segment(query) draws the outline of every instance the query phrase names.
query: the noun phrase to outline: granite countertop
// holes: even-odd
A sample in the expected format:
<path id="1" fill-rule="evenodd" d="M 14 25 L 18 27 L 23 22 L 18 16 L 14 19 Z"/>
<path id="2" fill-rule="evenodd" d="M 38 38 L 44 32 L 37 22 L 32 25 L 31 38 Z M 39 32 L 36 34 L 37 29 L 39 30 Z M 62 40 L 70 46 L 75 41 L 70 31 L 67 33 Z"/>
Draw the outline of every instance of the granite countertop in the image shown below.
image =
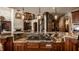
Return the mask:
<path id="1" fill-rule="evenodd" d="M 17 43 L 24 43 L 28 42 L 33 43 L 38 43 L 45 42 L 50 43 L 55 41 L 51 40 L 28 40 L 25 38 L 21 38 L 12 42 Z M 60 42 L 54 42 L 57 43 L 62 43 Z"/>
<path id="2" fill-rule="evenodd" d="M 65 38 L 63 39 L 68 38 L 78 39 L 78 35 L 72 34 L 74 35 L 68 35 L 62 36 Z"/>
<path id="3" fill-rule="evenodd" d="M 19 39 L 14 41 L 14 43 L 21 43 L 32 42 L 37 43 L 44 42 L 55 42 L 53 40 L 27 40 L 27 38 L 21 38 Z M 77 38 L 77 36 L 65 36 L 63 37 L 65 42 L 66 38 L 78 39 Z M 54 43 L 61 43 L 63 41 L 58 41 L 56 42 Z"/>
<path id="4" fill-rule="evenodd" d="M 27 40 L 27 38 L 21 38 L 19 39 L 14 41 L 14 43 L 18 43 L 16 42 L 21 43 L 22 43 L 25 42 L 23 43 L 30 42 L 38 42 L 36 43 L 45 42 L 53 42 L 50 40 Z"/>
<path id="5" fill-rule="evenodd" d="M 1 40 L 2 39 L 6 39 L 8 37 L 14 37 L 11 35 L 0 35 Z"/>
<path id="6" fill-rule="evenodd" d="M 25 32 L 21 31 L 15 31 L 14 34 L 23 34 Z"/>

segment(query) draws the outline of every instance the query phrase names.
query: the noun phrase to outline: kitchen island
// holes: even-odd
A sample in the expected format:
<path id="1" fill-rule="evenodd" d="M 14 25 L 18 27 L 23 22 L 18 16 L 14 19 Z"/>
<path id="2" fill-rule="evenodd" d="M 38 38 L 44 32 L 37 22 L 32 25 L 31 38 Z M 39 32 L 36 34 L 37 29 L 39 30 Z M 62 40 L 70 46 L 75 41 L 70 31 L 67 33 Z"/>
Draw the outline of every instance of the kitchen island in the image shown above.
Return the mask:
<path id="1" fill-rule="evenodd" d="M 0 41 L 3 45 L 4 52 L 5 51 L 78 51 L 79 49 L 79 40 L 78 42 L 77 37 L 69 36 L 69 35 L 64 37 L 64 39 L 63 41 L 61 37 L 60 39 L 62 40 L 60 41 L 54 41 L 53 39 L 49 40 L 51 39 L 46 39 L 45 41 L 45 38 L 41 39 L 40 39 L 36 37 L 38 39 L 31 38 L 33 39 L 29 38 L 29 39 L 26 37 L 15 38 L 15 40 L 13 40 L 13 36 L 9 35 L 3 36 L 5 35 L 1 36 L 0 37 Z M 59 39 L 57 38 L 56 38 L 54 39 Z M 36 36 L 36 35 L 35 34 L 35 36 Z M 47 37 L 47 36 L 46 35 L 46 37 Z"/>
<path id="2" fill-rule="evenodd" d="M 78 51 L 79 49 L 79 41 L 75 39 L 71 38 L 66 38 L 66 40 L 64 41 L 59 42 L 55 42 L 51 40 L 26 40 L 25 38 L 21 38 L 17 40 L 13 41 L 12 38 L 14 37 L 2 38 L 1 36 L 0 40 L 3 45 L 4 49 L 4 51 Z"/>
<path id="3" fill-rule="evenodd" d="M 64 42 L 54 42 L 50 40 L 46 41 L 48 40 L 24 40 L 24 37 L 21 41 L 20 39 L 13 42 L 14 44 L 14 51 L 64 51 Z M 23 40 L 25 41 L 22 41 Z"/>

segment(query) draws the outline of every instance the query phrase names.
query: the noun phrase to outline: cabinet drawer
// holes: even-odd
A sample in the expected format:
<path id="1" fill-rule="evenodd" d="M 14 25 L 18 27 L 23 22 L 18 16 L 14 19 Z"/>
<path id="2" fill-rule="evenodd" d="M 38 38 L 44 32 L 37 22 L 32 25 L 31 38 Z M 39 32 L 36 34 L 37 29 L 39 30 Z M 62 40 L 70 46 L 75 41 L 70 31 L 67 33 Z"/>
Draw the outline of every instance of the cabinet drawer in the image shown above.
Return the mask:
<path id="1" fill-rule="evenodd" d="M 52 44 L 50 43 L 40 43 L 40 48 L 52 48 Z"/>
<path id="2" fill-rule="evenodd" d="M 39 48 L 39 43 L 27 43 L 27 48 Z"/>

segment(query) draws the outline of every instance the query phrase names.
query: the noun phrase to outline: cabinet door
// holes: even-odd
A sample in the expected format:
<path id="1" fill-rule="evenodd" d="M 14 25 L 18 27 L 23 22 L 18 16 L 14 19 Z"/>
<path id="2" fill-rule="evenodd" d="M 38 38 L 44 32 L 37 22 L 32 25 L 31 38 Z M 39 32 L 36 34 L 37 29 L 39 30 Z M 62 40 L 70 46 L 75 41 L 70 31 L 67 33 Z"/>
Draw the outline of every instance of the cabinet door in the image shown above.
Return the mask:
<path id="1" fill-rule="evenodd" d="M 4 45 L 4 50 L 7 51 L 13 51 L 13 42 L 9 41 L 11 42 L 6 42 Z"/>
<path id="2" fill-rule="evenodd" d="M 46 43 L 42 42 L 44 43 L 40 43 L 40 50 L 46 51 L 50 51 L 52 48 L 52 43 Z"/>
<path id="3" fill-rule="evenodd" d="M 79 9 L 78 11 L 72 12 L 72 17 L 73 21 L 71 22 L 75 23 L 78 23 L 79 21 Z"/>
<path id="4" fill-rule="evenodd" d="M 70 42 L 69 38 L 66 38 L 65 43 L 65 51 L 69 51 L 70 49 Z"/>
<path id="5" fill-rule="evenodd" d="M 64 43 L 53 43 L 52 46 L 52 50 L 55 51 L 64 51 Z"/>
<path id="6" fill-rule="evenodd" d="M 1 43 L 3 44 L 4 51 L 12 51 L 13 49 L 13 42 L 12 37 L 8 37 L 6 40 L 6 38 L 2 40 L 1 39 Z"/>
<path id="7" fill-rule="evenodd" d="M 11 31 L 11 21 L 2 21 L 2 30 Z"/>
<path id="8" fill-rule="evenodd" d="M 27 50 L 33 51 L 37 51 L 39 48 L 39 43 L 27 43 Z"/>
<path id="9" fill-rule="evenodd" d="M 77 49 L 77 40 L 75 39 L 70 38 L 66 38 L 65 45 L 65 51 L 76 51 Z"/>
<path id="10" fill-rule="evenodd" d="M 23 43 L 14 43 L 14 51 L 24 51 L 25 44 Z"/>

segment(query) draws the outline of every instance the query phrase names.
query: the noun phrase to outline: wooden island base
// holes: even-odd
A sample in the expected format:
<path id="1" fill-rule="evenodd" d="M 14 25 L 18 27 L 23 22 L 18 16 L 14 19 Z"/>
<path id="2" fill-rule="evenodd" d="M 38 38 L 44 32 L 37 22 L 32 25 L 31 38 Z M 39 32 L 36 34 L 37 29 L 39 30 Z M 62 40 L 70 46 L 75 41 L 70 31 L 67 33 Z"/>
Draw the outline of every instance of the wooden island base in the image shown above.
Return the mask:
<path id="1" fill-rule="evenodd" d="M 60 43 L 54 42 L 21 42 L 23 41 L 19 42 L 18 41 L 14 42 L 13 43 L 12 38 L 7 38 L 9 39 L 0 39 L 1 43 L 2 41 L 4 51 L 78 51 L 79 49 L 79 44 L 78 40 L 74 39 L 70 39 L 70 38 L 67 39 L 63 42 L 58 42 Z"/>
<path id="2" fill-rule="evenodd" d="M 78 45 L 77 40 L 73 39 L 69 39 L 65 40 L 65 42 L 61 42 L 57 43 L 53 42 L 41 42 L 39 43 L 35 42 L 37 43 L 31 42 L 26 42 L 28 43 L 19 42 L 21 43 L 18 42 L 14 43 L 13 48 L 14 46 L 14 51 L 78 51 Z"/>
<path id="3" fill-rule="evenodd" d="M 64 51 L 64 43 L 14 43 L 14 51 Z"/>

